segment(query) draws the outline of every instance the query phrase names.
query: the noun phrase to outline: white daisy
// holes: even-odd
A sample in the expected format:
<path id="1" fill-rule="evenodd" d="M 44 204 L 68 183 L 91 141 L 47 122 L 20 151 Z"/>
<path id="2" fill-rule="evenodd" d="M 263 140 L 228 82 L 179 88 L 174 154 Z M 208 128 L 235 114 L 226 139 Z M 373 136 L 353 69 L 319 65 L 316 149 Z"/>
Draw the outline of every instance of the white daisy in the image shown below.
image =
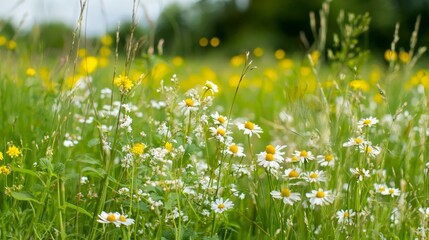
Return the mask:
<path id="1" fill-rule="evenodd" d="M 335 159 L 334 155 L 328 153 L 324 155 L 319 155 L 315 158 L 317 159 L 320 166 L 325 166 L 334 167 L 335 163 Z"/>
<path id="2" fill-rule="evenodd" d="M 222 213 L 232 208 L 235 205 L 228 199 L 227 198 L 224 202 L 223 198 L 221 198 L 216 200 L 211 203 L 211 209 L 217 213 Z"/>
<path id="3" fill-rule="evenodd" d="M 119 224 L 119 226 L 122 225 L 129 226 L 133 224 L 134 224 L 134 219 L 128 218 L 128 216 L 126 215 L 120 215 L 118 219 L 117 220 L 115 225 L 118 227 Z"/>
<path id="4" fill-rule="evenodd" d="M 338 219 L 338 224 L 351 225 L 353 225 L 353 217 L 357 214 L 351 209 L 347 209 L 349 210 L 340 210 L 336 212 L 336 216 Z"/>
<path id="5" fill-rule="evenodd" d="M 107 224 L 112 223 L 116 225 L 116 227 L 120 227 L 120 224 L 117 223 L 121 215 L 121 214 L 117 212 L 113 213 L 111 212 L 107 213 L 103 211 L 102 212 L 102 213 L 98 215 L 99 219 L 98 218 L 97 222 Z"/>
<path id="6" fill-rule="evenodd" d="M 326 182 L 326 176 L 324 172 L 325 171 L 321 171 L 317 170 L 315 171 L 314 171 L 303 173 L 303 179 L 307 181 L 308 182 L 313 183 L 322 182 Z"/>
<path id="7" fill-rule="evenodd" d="M 286 145 L 278 145 L 274 147 L 273 145 L 267 145 L 265 150 L 267 154 L 273 154 L 275 159 L 281 162 L 284 160 L 283 156 L 284 154 L 285 153 L 280 151 L 285 148 L 286 148 Z"/>
<path id="8" fill-rule="evenodd" d="M 221 115 L 217 112 L 216 112 L 210 116 L 212 117 L 212 118 L 214 122 L 214 124 L 218 125 L 222 125 L 226 126 L 226 125 L 228 121 L 228 120 L 225 116 Z"/>
<path id="9" fill-rule="evenodd" d="M 300 151 L 295 151 L 293 155 L 299 158 L 299 161 L 303 163 L 306 161 L 314 160 L 315 159 L 311 151 L 302 150 Z"/>
<path id="10" fill-rule="evenodd" d="M 332 195 L 331 191 L 324 191 L 324 190 L 320 188 L 317 190 L 312 190 L 312 192 L 310 193 L 306 193 L 306 197 L 310 199 L 310 204 L 313 206 L 320 205 L 320 206 L 332 204 L 334 200 L 334 196 Z"/>
<path id="11" fill-rule="evenodd" d="M 371 146 L 371 144 L 369 141 L 368 144 L 363 145 L 359 145 L 360 152 L 365 153 L 370 157 L 374 158 L 381 153 L 380 147 L 376 146 Z"/>
<path id="12" fill-rule="evenodd" d="M 299 179 L 301 174 L 301 169 L 299 168 L 289 168 L 284 171 L 284 173 L 283 177 L 287 179 Z"/>
<path id="13" fill-rule="evenodd" d="M 370 177 L 370 173 L 369 170 L 367 170 L 363 168 L 362 169 L 356 168 L 350 168 L 350 172 L 355 176 L 356 176 L 358 181 L 363 181 L 364 178 L 368 178 Z"/>
<path id="14" fill-rule="evenodd" d="M 280 167 L 279 163 L 281 163 L 281 160 L 276 159 L 274 155 L 274 154 L 269 153 L 265 152 L 260 152 L 262 153 L 257 154 L 257 161 L 259 165 L 265 167 L 263 168 L 272 169 L 279 169 Z"/>
<path id="15" fill-rule="evenodd" d="M 209 129 L 213 137 L 217 139 L 218 141 L 223 142 L 227 142 L 225 141 L 229 139 L 229 136 L 227 136 L 231 133 L 229 131 L 225 131 L 227 130 L 222 126 L 217 126 L 219 127 L 210 127 Z"/>
<path id="16" fill-rule="evenodd" d="M 271 191 L 270 193 L 273 198 L 279 199 L 283 199 L 284 204 L 292 205 L 296 202 L 301 200 L 300 194 L 298 193 L 293 192 L 288 188 L 281 188 L 281 190 L 279 191 Z"/>
<path id="17" fill-rule="evenodd" d="M 218 86 L 212 82 L 208 80 L 207 80 L 204 87 L 203 88 L 204 90 L 209 91 L 213 94 L 218 92 L 219 90 L 218 91 Z"/>
<path id="18" fill-rule="evenodd" d="M 357 136 L 359 137 L 351 138 L 346 142 L 343 144 L 343 148 L 344 147 L 358 146 L 366 144 L 366 140 L 361 136 Z"/>
<path id="19" fill-rule="evenodd" d="M 300 162 L 300 158 L 294 155 L 290 157 L 287 157 L 285 160 L 286 163 L 298 163 Z"/>
<path id="20" fill-rule="evenodd" d="M 234 143 L 233 143 L 228 146 L 228 147 L 224 152 L 227 154 L 232 155 L 234 157 L 245 157 L 246 155 L 244 153 L 244 148 L 241 146 Z"/>
<path id="21" fill-rule="evenodd" d="M 198 110 L 199 103 L 196 99 L 190 98 L 186 98 L 186 99 L 182 101 L 178 104 L 180 108 L 182 113 L 186 116 L 189 115 L 190 112 L 194 112 Z"/>
<path id="22" fill-rule="evenodd" d="M 251 138 L 252 134 L 254 134 L 259 137 L 260 137 L 259 133 L 263 133 L 262 127 L 261 129 L 258 125 L 257 125 L 249 121 L 244 122 L 246 123 L 238 123 L 236 124 L 240 131 L 241 130 L 245 132 L 243 133 L 250 136 Z"/>
<path id="23" fill-rule="evenodd" d="M 386 192 L 387 188 L 386 184 L 374 184 L 374 188 L 376 192 L 382 194 Z"/>
<path id="24" fill-rule="evenodd" d="M 380 194 L 385 195 L 390 195 L 392 197 L 399 196 L 401 192 L 400 191 L 399 189 L 390 187 L 388 188 L 383 192 Z"/>
<path id="25" fill-rule="evenodd" d="M 368 118 L 364 118 L 358 121 L 358 128 L 361 129 L 364 127 L 370 127 L 378 123 L 378 120 L 372 116 Z"/>

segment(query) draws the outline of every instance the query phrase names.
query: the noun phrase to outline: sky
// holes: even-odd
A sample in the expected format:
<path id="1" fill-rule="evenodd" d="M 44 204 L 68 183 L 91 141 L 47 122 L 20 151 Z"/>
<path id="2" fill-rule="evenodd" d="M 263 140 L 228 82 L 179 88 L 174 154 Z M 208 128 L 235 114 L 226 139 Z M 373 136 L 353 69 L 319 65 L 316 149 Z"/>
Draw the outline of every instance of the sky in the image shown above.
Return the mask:
<path id="1" fill-rule="evenodd" d="M 0 19 L 5 19 L 12 22 L 16 26 L 22 25 L 23 29 L 30 29 L 33 24 L 52 21 L 61 21 L 75 28 L 80 12 L 80 2 L 85 0 L 0 0 Z M 87 7 L 87 11 L 85 15 L 83 24 L 86 34 L 90 36 L 101 35 L 112 29 L 116 29 L 118 23 L 131 20 L 133 5 L 133 0 L 88 0 Z M 198 0 L 135 0 L 138 5 L 136 17 L 140 24 L 147 24 L 144 8 L 152 21 L 156 20 L 163 9 L 170 4 L 177 2 L 181 4 L 190 4 Z"/>

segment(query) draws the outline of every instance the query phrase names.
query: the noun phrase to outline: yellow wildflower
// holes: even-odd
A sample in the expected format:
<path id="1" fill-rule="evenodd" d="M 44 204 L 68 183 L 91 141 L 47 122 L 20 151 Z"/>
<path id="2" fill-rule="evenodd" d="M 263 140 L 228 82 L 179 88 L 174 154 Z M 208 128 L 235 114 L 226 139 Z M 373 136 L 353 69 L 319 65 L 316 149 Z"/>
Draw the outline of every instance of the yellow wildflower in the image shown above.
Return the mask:
<path id="1" fill-rule="evenodd" d="M 113 42 L 113 40 L 111 36 L 110 35 L 106 35 L 104 36 L 100 39 L 101 43 L 105 46 L 110 46 Z"/>
<path id="2" fill-rule="evenodd" d="M 2 152 L 0 152 L 0 161 L 4 160 L 4 157 Z"/>
<path id="3" fill-rule="evenodd" d="M 30 67 L 31 68 L 27 68 L 26 73 L 26 74 L 28 77 L 32 77 L 35 76 L 36 72 L 36 70 L 35 69 Z"/>
<path id="4" fill-rule="evenodd" d="M 9 147 L 6 153 L 12 158 L 15 158 L 21 155 L 21 153 L 20 149 L 15 146 L 16 145 L 13 145 L 9 146 Z"/>
<path id="5" fill-rule="evenodd" d="M 11 39 L 8 43 L 7 41 L 7 46 L 6 47 L 10 50 L 14 50 L 15 49 L 17 45 L 16 41 L 12 40 Z"/>
<path id="6" fill-rule="evenodd" d="M 354 80 L 350 82 L 349 85 L 351 87 L 355 90 L 360 90 L 365 91 L 365 92 L 369 90 L 370 88 L 369 84 L 364 80 Z"/>
<path id="7" fill-rule="evenodd" d="M 166 142 L 164 148 L 165 146 L 165 149 L 169 152 L 171 152 L 173 148 L 173 146 L 170 142 Z"/>
<path id="8" fill-rule="evenodd" d="M 98 65 L 98 60 L 96 57 L 88 56 L 83 59 L 80 65 L 81 70 L 86 74 L 90 74 L 95 71 Z"/>
<path id="9" fill-rule="evenodd" d="M 257 57 L 262 57 L 264 53 L 264 50 L 262 48 L 258 47 L 254 49 L 253 52 L 254 56 Z"/>
<path id="10" fill-rule="evenodd" d="M 130 91 L 133 87 L 134 85 L 132 81 L 126 76 L 119 75 L 119 76 L 114 79 L 114 85 L 118 86 L 120 90 L 122 93 L 126 93 Z"/>
<path id="11" fill-rule="evenodd" d="M 399 56 L 400 61 L 406 64 L 410 62 L 411 59 L 410 54 L 404 51 L 400 51 Z"/>
<path id="12" fill-rule="evenodd" d="M 0 166 L 0 174 L 7 175 L 11 173 L 11 169 L 9 167 L 5 166 Z"/>
<path id="13" fill-rule="evenodd" d="M 396 52 L 389 49 L 387 51 L 386 49 L 384 56 L 385 60 L 390 62 L 391 61 L 396 61 L 397 57 L 397 53 Z"/>
<path id="14" fill-rule="evenodd" d="M 131 151 L 132 153 L 136 155 L 140 155 L 144 153 L 145 145 L 142 143 L 136 143 L 132 146 Z"/>

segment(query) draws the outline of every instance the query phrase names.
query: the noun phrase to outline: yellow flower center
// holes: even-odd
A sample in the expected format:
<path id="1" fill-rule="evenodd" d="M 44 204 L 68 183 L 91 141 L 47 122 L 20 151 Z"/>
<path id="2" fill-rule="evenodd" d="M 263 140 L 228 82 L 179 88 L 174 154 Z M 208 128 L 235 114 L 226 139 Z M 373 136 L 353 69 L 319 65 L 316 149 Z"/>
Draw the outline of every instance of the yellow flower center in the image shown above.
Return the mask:
<path id="1" fill-rule="evenodd" d="M 238 146 L 235 144 L 234 144 L 230 146 L 229 149 L 232 153 L 236 154 L 238 151 Z"/>
<path id="2" fill-rule="evenodd" d="M 173 147 L 173 146 L 170 142 L 166 142 L 165 145 L 166 150 L 169 152 L 171 152 Z"/>
<path id="3" fill-rule="evenodd" d="M 317 191 L 316 196 L 318 198 L 324 198 L 325 197 L 325 193 L 322 191 Z"/>
<path id="4" fill-rule="evenodd" d="M 191 107 L 194 106 L 194 101 L 192 99 L 188 98 L 185 100 L 185 103 L 187 107 Z"/>
<path id="5" fill-rule="evenodd" d="M 272 145 L 267 145 L 266 148 L 266 153 L 273 154 L 277 153 L 276 152 L 275 147 Z"/>
<path id="6" fill-rule="evenodd" d="M 329 161 L 328 162 L 333 160 L 333 155 L 329 154 L 325 155 L 325 161 Z"/>
<path id="7" fill-rule="evenodd" d="M 389 194 L 393 194 L 394 193 L 394 189 L 389 189 Z"/>
<path id="8" fill-rule="evenodd" d="M 297 156 L 292 156 L 291 159 L 292 162 L 296 162 L 300 160 L 299 159 Z"/>
<path id="9" fill-rule="evenodd" d="M 122 222 L 126 222 L 126 220 L 127 220 L 125 216 L 121 215 L 120 214 L 119 220 Z"/>
<path id="10" fill-rule="evenodd" d="M 295 170 L 292 170 L 289 174 L 288 176 L 292 178 L 295 178 L 299 176 L 299 172 Z"/>
<path id="11" fill-rule="evenodd" d="M 218 206 L 219 209 L 221 209 L 225 208 L 225 205 L 222 203 L 221 202 Z"/>
<path id="12" fill-rule="evenodd" d="M 345 211 L 343 215 L 344 218 L 348 218 L 349 216 L 349 215 L 348 211 Z"/>
<path id="13" fill-rule="evenodd" d="M 254 124 L 252 122 L 248 121 L 244 123 L 246 124 L 244 125 L 246 129 L 253 130 L 254 128 Z"/>
<path id="14" fill-rule="evenodd" d="M 306 158 L 304 157 L 308 157 L 308 152 L 304 150 L 300 152 L 300 156 Z"/>
<path id="15" fill-rule="evenodd" d="M 282 188 L 280 194 L 282 197 L 289 197 L 291 195 L 291 191 L 287 188 Z"/>
<path id="16" fill-rule="evenodd" d="M 109 214 L 106 219 L 108 220 L 106 221 L 113 222 L 117 219 L 116 218 L 114 214 Z"/>
<path id="17" fill-rule="evenodd" d="M 354 140 L 356 144 L 361 144 L 363 141 L 363 139 L 361 138 L 355 138 Z"/>
<path id="18" fill-rule="evenodd" d="M 267 161 L 273 161 L 274 159 L 274 155 L 270 153 L 267 153 L 265 159 Z"/>
<path id="19" fill-rule="evenodd" d="M 367 119 L 363 121 L 364 126 L 365 125 L 369 125 L 371 122 L 371 120 L 369 119 Z"/>
<path id="20" fill-rule="evenodd" d="M 370 153 L 374 150 L 369 146 L 366 146 L 365 151 L 366 153 Z"/>
<path id="21" fill-rule="evenodd" d="M 313 179 L 314 179 L 318 178 L 318 174 L 314 172 L 313 172 L 308 176 Z"/>
<path id="22" fill-rule="evenodd" d="M 223 116 L 219 116 L 217 119 L 221 124 L 225 123 L 226 120 L 225 119 Z"/>
<path id="23" fill-rule="evenodd" d="M 224 136 L 226 132 L 225 131 L 223 128 L 218 128 L 216 132 L 217 135 Z"/>
<path id="24" fill-rule="evenodd" d="M 382 186 L 378 188 L 379 192 L 384 192 L 385 191 L 385 187 L 383 186 Z"/>

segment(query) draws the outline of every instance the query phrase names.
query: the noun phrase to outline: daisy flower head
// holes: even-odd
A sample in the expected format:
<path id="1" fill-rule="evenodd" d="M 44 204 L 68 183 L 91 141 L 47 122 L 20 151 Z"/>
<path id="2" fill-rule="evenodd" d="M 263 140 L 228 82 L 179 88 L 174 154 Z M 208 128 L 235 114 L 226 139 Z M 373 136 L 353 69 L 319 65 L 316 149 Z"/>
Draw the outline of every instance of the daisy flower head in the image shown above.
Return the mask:
<path id="1" fill-rule="evenodd" d="M 338 224 L 349 225 L 353 225 L 353 218 L 356 214 L 356 212 L 351 209 L 347 209 L 349 210 L 340 210 L 336 212 L 336 217 L 338 220 Z"/>
<path id="2" fill-rule="evenodd" d="M 310 193 L 306 193 L 306 197 L 310 199 L 310 203 L 312 206 L 316 206 L 317 205 L 322 206 L 332 204 L 334 200 L 334 196 L 332 194 L 330 190 L 324 191 L 324 190 L 320 188 L 317 190 L 312 190 L 312 192 Z"/>
<path id="3" fill-rule="evenodd" d="M 371 145 L 369 142 L 368 144 L 362 145 L 359 146 L 360 152 L 365 153 L 369 156 L 369 157 L 374 158 L 381 153 L 380 147 L 376 146 L 371 146 Z"/>
<path id="4" fill-rule="evenodd" d="M 225 199 L 225 202 L 223 198 L 219 198 L 221 199 L 217 199 L 211 203 L 211 209 L 217 213 L 222 213 L 232 208 L 234 205 L 229 199 Z"/>
<path id="5" fill-rule="evenodd" d="M 230 134 L 230 132 L 226 130 L 223 126 L 220 126 L 216 127 L 210 127 L 209 129 L 213 137 L 217 139 L 218 141 L 223 142 L 227 141 L 228 139 L 228 134 Z"/>
<path id="6" fill-rule="evenodd" d="M 227 117 L 224 116 L 219 114 L 220 113 L 216 112 L 210 116 L 212 117 L 212 118 L 214 122 L 214 124 L 219 125 L 224 125 L 224 126 L 226 125 L 228 121 Z"/>
<path id="7" fill-rule="evenodd" d="M 119 224 L 119 226 L 122 225 L 129 226 L 133 224 L 134 224 L 134 219 L 128 218 L 128 216 L 126 215 L 120 215 L 115 225 L 118 227 Z"/>
<path id="8" fill-rule="evenodd" d="M 286 145 L 278 145 L 275 147 L 272 145 L 267 145 L 265 151 L 268 154 L 272 154 L 276 160 L 280 161 L 280 162 L 284 160 L 283 156 L 281 155 L 284 155 L 284 152 L 281 152 L 282 149 L 286 148 Z"/>
<path id="9" fill-rule="evenodd" d="M 374 188 L 376 192 L 384 195 L 385 194 L 382 194 L 386 192 L 388 188 L 387 188 L 386 184 L 374 184 Z"/>
<path id="10" fill-rule="evenodd" d="M 285 160 L 286 163 L 300 163 L 300 158 L 298 156 L 292 155 L 291 157 L 287 157 Z"/>
<path id="11" fill-rule="evenodd" d="M 390 195 L 392 198 L 396 196 L 400 196 L 400 192 L 401 193 L 399 189 L 390 187 L 388 188 L 383 192 L 382 191 L 382 195 Z"/>
<path id="12" fill-rule="evenodd" d="M 285 204 L 292 205 L 296 202 L 301 200 L 300 194 L 295 192 L 293 192 L 288 188 L 283 187 L 280 191 L 276 191 L 274 190 L 270 192 L 271 196 L 276 199 L 282 199 L 284 203 Z"/>
<path id="13" fill-rule="evenodd" d="M 325 155 L 318 155 L 316 158 L 320 166 L 325 166 L 334 167 L 335 163 L 335 159 L 334 155 L 330 153 L 326 153 Z"/>
<path id="14" fill-rule="evenodd" d="M 102 213 L 97 216 L 99 217 L 97 221 L 97 222 L 101 223 L 106 224 L 112 223 L 116 225 L 116 227 L 119 227 L 121 225 L 116 221 L 118 221 L 120 216 L 122 216 L 117 212 L 114 213 L 110 212 L 108 213 L 104 211 L 102 211 Z"/>
<path id="15" fill-rule="evenodd" d="M 350 168 L 350 172 L 357 178 L 357 181 L 363 181 L 364 178 L 368 178 L 370 177 L 370 173 L 369 170 L 364 169 L 363 167 L 362 169 L 356 168 Z"/>
<path id="16" fill-rule="evenodd" d="M 358 128 L 361 129 L 365 127 L 370 127 L 378 123 L 378 120 L 375 118 L 371 116 L 371 117 L 360 119 L 362 120 L 359 120 L 357 124 L 358 124 Z"/>
<path id="17" fill-rule="evenodd" d="M 311 151 L 308 151 L 304 150 L 298 151 L 296 150 L 293 155 L 299 158 L 299 161 L 303 163 L 306 161 L 314 160 L 315 159 Z"/>
<path id="18" fill-rule="evenodd" d="M 343 147 L 345 147 L 360 146 L 366 144 L 366 140 L 361 136 L 357 136 L 359 137 L 351 138 L 346 142 L 343 145 Z"/>
<path id="19" fill-rule="evenodd" d="M 245 136 L 246 135 L 248 135 L 251 137 L 254 133 L 259 139 L 260 135 L 258 134 L 263 133 L 263 132 L 262 128 L 255 124 L 249 121 L 247 121 L 243 123 L 238 123 L 236 124 L 239 129 L 240 130 L 244 131 Z"/>
<path id="20" fill-rule="evenodd" d="M 263 168 L 272 169 L 279 169 L 280 167 L 279 162 L 280 164 L 282 160 L 276 159 L 274 154 L 269 153 L 265 152 L 260 152 L 262 153 L 257 154 L 257 161 L 259 165 L 265 167 Z"/>
<path id="21" fill-rule="evenodd" d="M 186 98 L 186 99 L 180 102 L 179 101 L 179 106 L 181 110 L 182 113 L 186 116 L 187 116 L 192 112 L 194 112 L 198 110 L 199 103 L 196 99 L 190 98 Z"/>
<path id="22" fill-rule="evenodd" d="M 289 168 L 284 171 L 284 173 L 283 177 L 287 179 L 299 179 L 301 174 L 301 169 L 299 168 Z"/>
<path id="23" fill-rule="evenodd" d="M 233 143 L 228 146 L 228 147 L 225 151 L 225 153 L 233 156 L 234 157 L 245 157 L 246 155 L 244 153 L 244 148 L 241 146 L 234 143 Z"/>
<path id="24" fill-rule="evenodd" d="M 311 183 L 326 182 L 326 176 L 324 171 L 314 170 L 316 171 L 306 172 L 308 173 L 303 173 L 303 179 L 308 182 Z"/>
<path id="25" fill-rule="evenodd" d="M 219 90 L 218 91 L 218 86 L 212 82 L 208 80 L 207 80 L 203 88 L 206 92 L 209 91 L 213 94 L 218 92 Z"/>

